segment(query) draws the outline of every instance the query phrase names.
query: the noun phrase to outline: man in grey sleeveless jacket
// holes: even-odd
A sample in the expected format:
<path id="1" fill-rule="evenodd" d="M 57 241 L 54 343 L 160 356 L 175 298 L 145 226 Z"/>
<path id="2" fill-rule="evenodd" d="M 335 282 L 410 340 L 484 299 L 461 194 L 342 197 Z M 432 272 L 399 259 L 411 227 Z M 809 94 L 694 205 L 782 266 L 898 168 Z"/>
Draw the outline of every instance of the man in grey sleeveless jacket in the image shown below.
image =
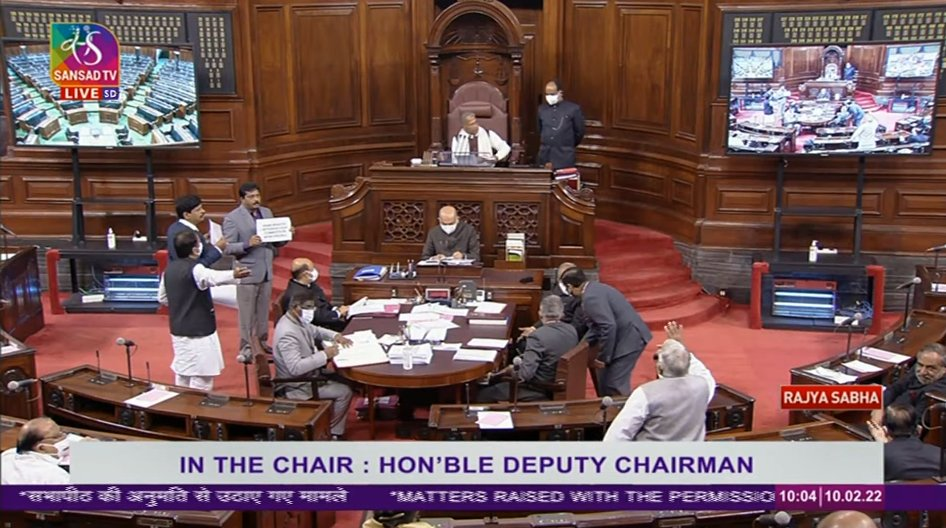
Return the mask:
<path id="1" fill-rule="evenodd" d="M 702 441 L 705 437 L 706 409 L 714 394 L 716 385 L 714 378 L 705 365 L 685 348 L 682 342 L 682 328 L 675 322 L 670 322 L 665 328 L 669 337 L 658 349 L 657 358 L 658 379 L 646 383 L 635 389 L 605 435 L 604 441 Z"/>

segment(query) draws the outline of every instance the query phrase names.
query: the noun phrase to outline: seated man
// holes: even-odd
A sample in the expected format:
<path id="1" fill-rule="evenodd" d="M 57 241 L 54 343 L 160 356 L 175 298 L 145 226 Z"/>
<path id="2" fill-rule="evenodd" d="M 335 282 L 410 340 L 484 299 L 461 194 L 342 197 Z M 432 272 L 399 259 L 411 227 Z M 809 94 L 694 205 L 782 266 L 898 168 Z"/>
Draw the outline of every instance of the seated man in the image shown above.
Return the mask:
<path id="1" fill-rule="evenodd" d="M 496 133 L 479 126 L 473 113 L 468 112 L 461 115 L 462 130 L 453 138 L 451 150 L 454 154 L 477 154 L 483 158 L 501 161 L 506 159 L 511 151 L 511 146 Z"/>
<path id="2" fill-rule="evenodd" d="M 316 311 L 316 301 L 314 293 L 310 291 L 303 291 L 290 299 L 289 309 L 276 324 L 274 342 L 274 358 L 277 379 L 295 378 L 312 376 L 314 379 L 333 357 L 338 353 L 337 346 L 351 346 L 351 341 L 336 332 L 310 324 Z M 331 431 L 333 439 L 339 439 L 344 434 L 349 406 L 352 398 L 352 391 L 346 384 L 326 379 L 317 381 L 318 391 L 317 399 L 333 400 Z M 312 382 L 305 381 L 280 384 L 276 389 L 277 394 L 288 399 L 307 400 L 317 396 L 313 394 Z M 323 340 L 333 340 L 337 345 L 323 348 Z"/>
<path id="3" fill-rule="evenodd" d="M 430 524 L 419 520 L 419 512 L 413 511 L 376 511 L 371 513 L 371 517 L 363 523 L 362 528 L 434 528 Z"/>
<path id="4" fill-rule="evenodd" d="M 918 480 L 940 475 L 940 451 L 937 447 L 923 442 L 919 437 L 920 428 L 917 424 L 917 417 L 912 407 L 900 404 L 895 404 L 886 408 L 884 426 L 880 427 L 871 421 L 867 421 L 870 432 L 876 441 L 884 442 L 884 480 Z"/>
<path id="5" fill-rule="evenodd" d="M 343 331 L 347 323 L 348 306 L 335 307 L 328 301 L 322 288 L 317 284 L 318 272 L 314 264 L 310 259 L 302 258 L 295 258 L 291 264 L 291 271 L 292 277 L 289 281 L 285 290 L 280 299 L 282 312 L 286 313 L 288 309 L 290 300 L 296 294 L 308 291 L 312 291 L 316 299 L 316 311 L 312 324 L 338 331 Z"/>
<path id="6" fill-rule="evenodd" d="M 589 329 L 581 306 L 581 299 L 572 295 L 567 287 L 560 280 L 566 271 L 577 267 L 574 263 L 566 262 L 559 265 L 556 275 L 556 283 L 549 294 L 560 298 L 564 306 L 564 312 L 560 322 L 568 323 L 575 327 L 579 341 Z M 520 328 L 521 334 L 516 346 L 516 355 L 522 354 L 525 350 L 526 339 L 533 332 L 542 325 L 541 319 L 529 327 Z"/>
<path id="7" fill-rule="evenodd" d="M 916 363 L 911 371 L 901 375 L 900 379 L 888 387 L 884 392 L 884 408 L 897 403 L 914 407 L 917 416 L 922 417 L 929 403 L 929 399 L 924 396 L 929 392 L 946 392 L 946 347 L 937 343 L 931 343 L 922 347 L 916 354 Z M 872 411 L 871 419 L 876 426 L 884 423 L 882 410 Z"/>
<path id="8" fill-rule="evenodd" d="M 607 430 L 604 441 L 702 441 L 705 437 L 706 410 L 714 395 L 716 386 L 715 380 L 705 365 L 684 347 L 682 327 L 673 321 L 664 326 L 669 338 L 658 348 L 657 359 L 658 379 L 644 384 L 634 390 L 618 415 Z"/>
<path id="9" fill-rule="evenodd" d="M 30 420 L 21 428 L 16 446 L 3 452 L 0 456 L 0 481 L 4 485 L 57 485 L 70 483 L 70 475 L 60 464 L 60 453 L 68 448 L 67 436 L 52 419 L 43 417 Z"/>
<path id="10" fill-rule="evenodd" d="M 439 226 L 432 228 L 428 233 L 422 256 L 425 260 L 433 257 L 439 260 L 444 258 L 480 260 L 480 246 L 478 232 L 469 224 L 459 220 L 456 209 L 452 206 L 443 206 L 439 212 Z"/>
<path id="11" fill-rule="evenodd" d="M 517 387 L 518 401 L 536 401 L 550 399 L 551 395 L 545 390 L 537 386 L 531 386 L 529 382 L 554 383 L 559 359 L 578 344 L 578 337 L 574 327 L 570 324 L 561 321 L 564 310 L 562 300 L 556 295 L 544 297 L 540 305 L 539 314 L 543 324 L 527 337 L 525 352 L 521 355 L 522 359 L 518 374 L 520 383 Z M 503 381 L 482 389 L 478 395 L 477 400 L 482 403 L 492 403 L 510 400 L 510 382 Z M 515 375 L 514 366 L 509 365 L 495 375 Z"/>
<path id="12" fill-rule="evenodd" d="M 877 528 L 877 525 L 868 514 L 862 512 L 846 510 L 848 511 L 837 511 L 830 514 L 825 517 L 818 523 L 817 528 Z"/>

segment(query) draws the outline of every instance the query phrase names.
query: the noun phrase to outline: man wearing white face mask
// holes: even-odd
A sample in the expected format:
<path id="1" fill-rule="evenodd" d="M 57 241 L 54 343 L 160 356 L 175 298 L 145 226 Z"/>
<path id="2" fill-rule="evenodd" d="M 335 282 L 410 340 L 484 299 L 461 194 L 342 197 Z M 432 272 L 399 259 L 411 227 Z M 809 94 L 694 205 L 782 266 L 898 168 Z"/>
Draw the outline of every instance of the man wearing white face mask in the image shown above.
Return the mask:
<path id="1" fill-rule="evenodd" d="M 580 107 L 576 103 L 564 100 L 561 88 L 557 81 L 549 81 L 545 88 L 545 102 L 538 108 L 538 122 L 541 142 L 537 158 L 538 165 L 555 170 L 565 168 L 571 168 L 576 166 L 576 148 L 583 138 L 585 133 L 585 121 Z"/>
<path id="2" fill-rule="evenodd" d="M 311 324 L 316 311 L 316 300 L 312 291 L 303 291 L 290 298 L 288 310 L 276 324 L 274 339 L 274 359 L 277 379 L 315 378 L 328 362 L 338 354 L 337 346 L 351 346 L 351 341 L 337 332 Z M 281 383 L 276 387 L 276 395 L 287 399 L 306 400 L 316 397 L 322 400 L 333 400 L 331 424 L 331 432 L 334 438 L 341 438 L 345 431 L 348 410 L 352 397 L 352 391 L 346 384 L 321 377 L 318 382 L 318 395 L 314 394 L 312 381 Z M 335 346 L 323 346 L 325 341 L 334 341 Z"/>
<path id="3" fill-rule="evenodd" d="M 505 160 L 511 151 L 510 146 L 495 132 L 484 128 L 478 125 L 475 114 L 468 112 L 461 115 L 462 130 L 453 138 L 451 151 L 455 154 L 477 154 L 486 159 Z"/>
<path id="4" fill-rule="evenodd" d="M 198 261 L 202 249 L 197 233 L 191 230 L 178 232 L 173 241 L 173 248 L 179 258 L 170 261 L 160 281 L 158 298 L 160 303 L 168 306 L 170 332 L 174 357 L 171 368 L 175 373 L 175 384 L 205 391 L 212 391 L 214 377 L 220 374 L 224 366 L 222 351 L 217 332 L 214 306 L 210 290 L 212 286 L 239 283 L 239 279 L 249 276 L 250 270 L 237 266 L 232 270 L 210 270 Z"/>
<path id="5" fill-rule="evenodd" d="M 439 225 L 431 229 L 428 234 L 422 256 L 423 259 L 437 258 L 467 259 L 479 262 L 480 256 L 480 246 L 478 232 L 469 224 L 459 220 L 456 209 L 452 206 L 443 206 L 439 212 Z"/>
<path id="6" fill-rule="evenodd" d="M 44 417 L 31 420 L 21 428 L 16 447 L 4 451 L 0 457 L 0 481 L 4 485 L 58 485 L 70 483 L 70 474 L 60 466 L 59 452 L 66 448 L 67 436 L 53 420 Z"/>
<path id="7" fill-rule="evenodd" d="M 316 299 L 316 311 L 312 324 L 328 328 L 337 331 L 343 331 L 347 323 L 348 306 L 335 307 L 328 301 L 322 288 L 317 283 L 318 271 L 311 259 L 303 258 L 295 258 L 291 264 L 291 272 L 292 276 L 280 300 L 282 314 L 288 311 L 290 299 L 297 294 L 308 291 L 312 291 Z"/>

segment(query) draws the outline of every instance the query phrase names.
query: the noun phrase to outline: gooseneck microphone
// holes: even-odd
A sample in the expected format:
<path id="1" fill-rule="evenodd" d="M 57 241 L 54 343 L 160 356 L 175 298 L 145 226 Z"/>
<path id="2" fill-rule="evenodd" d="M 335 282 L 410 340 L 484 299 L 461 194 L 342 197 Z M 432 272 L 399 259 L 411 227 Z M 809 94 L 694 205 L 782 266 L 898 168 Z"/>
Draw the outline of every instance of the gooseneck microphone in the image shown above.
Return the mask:
<path id="1" fill-rule="evenodd" d="M 608 427 L 607 413 L 607 409 L 614 404 L 612 396 L 604 396 L 601 401 L 600 408 L 601 412 L 601 416 L 602 438 L 606 435 Z"/>
<path id="2" fill-rule="evenodd" d="M 125 386 L 131 387 L 135 386 L 132 376 L 132 366 L 131 362 L 132 348 L 137 346 L 134 341 L 128 340 L 122 337 L 118 337 L 116 340 L 116 344 L 120 346 L 124 346 L 125 348 L 127 362 L 128 380 Z"/>
<path id="3" fill-rule="evenodd" d="M 245 401 L 242 406 L 249 407 L 254 406 L 250 396 L 249 366 L 252 362 L 251 355 L 241 353 L 237 355 L 237 361 L 243 365 L 245 389 Z M 275 393 L 275 386 L 274 388 L 274 395 Z"/>
<path id="4" fill-rule="evenodd" d="M 513 372 L 513 376 L 510 384 L 512 395 L 512 407 L 509 412 L 519 412 L 518 405 L 518 395 L 519 373 L 520 367 L 521 369 L 522 360 L 521 356 L 517 356 L 512 360 Z"/>
<path id="5" fill-rule="evenodd" d="M 116 344 L 120 346 L 125 346 L 127 347 L 136 346 L 136 343 L 134 341 L 128 340 L 122 337 L 118 337 L 116 340 Z"/>
<path id="6" fill-rule="evenodd" d="M 902 343 L 906 341 L 906 337 L 905 335 L 908 329 L 909 323 L 909 310 L 911 303 L 911 295 L 914 290 L 914 286 L 921 283 L 922 279 L 919 277 L 913 277 L 912 279 L 896 287 L 896 289 L 900 289 L 909 288 L 906 294 L 904 305 L 903 322 L 900 330 L 902 335 L 899 342 Z"/>
<path id="7" fill-rule="evenodd" d="M 6 386 L 8 391 L 13 392 L 18 392 L 22 389 L 31 385 L 37 383 L 38 379 L 26 379 L 24 380 L 18 380 L 10 381 Z"/>
<path id="8" fill-rule="evenodd" d="M 767 514 L 761 515 L 755 519 L 754 523 L 763 527 L 780 527 L 789 526 L 792 519 L 791 515 L 783 511 L 779 511 L 773 514 Z"/>

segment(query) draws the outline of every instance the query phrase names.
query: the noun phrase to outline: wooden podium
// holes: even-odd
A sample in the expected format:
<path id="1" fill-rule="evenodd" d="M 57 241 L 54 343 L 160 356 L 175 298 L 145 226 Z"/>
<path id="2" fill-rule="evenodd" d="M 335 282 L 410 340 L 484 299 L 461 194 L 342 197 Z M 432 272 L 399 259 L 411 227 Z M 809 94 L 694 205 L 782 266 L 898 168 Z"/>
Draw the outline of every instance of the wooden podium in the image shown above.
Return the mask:
<path id="1" fill-rule="evenodd" d="M 2 329 L 17 339 L 23 341 L 44 327 L 44 321 L 36 246 L 23 248 L 0 247 L 0 252 L 4 257 L 0 262 L 0 320 Z"/>
<path id="2" fill-rule="evenodd" d="M 916 265 L 916 276 L 921 279 L 921 283 L 915 287 L 913 305 L 915 309 L 925 310 L 935 312 L 946 312 L 946 268 L 941 267 L 936 268 L 920 265 Z"/>

